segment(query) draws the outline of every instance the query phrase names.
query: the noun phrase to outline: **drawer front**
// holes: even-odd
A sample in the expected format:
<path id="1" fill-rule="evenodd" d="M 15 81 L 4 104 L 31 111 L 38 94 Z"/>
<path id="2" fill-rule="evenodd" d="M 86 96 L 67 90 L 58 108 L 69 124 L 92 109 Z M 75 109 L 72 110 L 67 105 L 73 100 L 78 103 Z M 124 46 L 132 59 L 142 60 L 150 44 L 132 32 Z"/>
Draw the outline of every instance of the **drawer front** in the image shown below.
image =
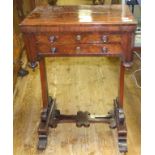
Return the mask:
<path id="1" fill-rule="evenodd" d="M 39 54 L 48 55 L 66 55 L 105 55 L 116 56 L 120 55 L 122 51 L 121 46 L 120 44 L 77 44 L 59 45 L 53 45 L 43 44 L 39 44 L 37 47 L 38 52 Z"/>
<path id="2" fill-rule="evenodd" d="M 49 33 L 51 34 L 40 34 L 36 35 L 36 39 L 37 43 L 54 44 L 65 44 L 84 43 L 120 43 L 121 41 L 121 35 L 119 34 L 113 34 L 97 33 L 75 33 L 67 34 L 69 33 L 61 34 L 55 34 Z"/>

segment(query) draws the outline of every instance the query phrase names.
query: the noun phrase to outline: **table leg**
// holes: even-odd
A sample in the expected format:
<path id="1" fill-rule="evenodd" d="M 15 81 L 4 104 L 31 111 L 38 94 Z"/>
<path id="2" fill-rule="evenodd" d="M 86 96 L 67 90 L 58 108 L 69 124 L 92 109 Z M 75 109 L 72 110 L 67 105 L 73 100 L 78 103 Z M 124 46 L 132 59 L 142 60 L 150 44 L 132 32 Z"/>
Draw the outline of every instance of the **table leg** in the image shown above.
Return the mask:
<path id="1" fill-rule="evenodd" d="M 41 150 L 45 149 L 47 144 L 48 132 L 48 126 L 45 124 L 47 124 L 46 122 L 48 121 L 46 121 L 48 117 L 48 107 L 50 103 L 48 95 L 48 85 L 47 81 L 46 68 L 45 59 L 43 56 L 39 61 L 40 71 L 41 87 L 42 94 L 43 110 L 41 114 L 41 118 L 40 123 L 38 129 L 38 139 L 39 137 L 38 145 L 38 149 Z"/>
<path id="2" fill-rule="evenodd" d="M 115 101 L 114 99 L 114 108 L 115 118 L 117 126 L 118 142 L 119 151 L 124 153 L 127 152 L 128 148 L 127 147 L 127 130 L 125 116 L 123 108 L 123 104 L 124 92 L 124 80 L 125 68 L 123 64 L 123 62 L 121 62 L 120 65 L 120 69 L 119 86 L 118 97 Z"/>
<path id="3" fill-rule="evenodd" d="M 120 73 L 119 82 L 119 86 L 118 99 L 119 105 L 122 109 L 123 108 L 123 104 L 124 92 L 124 79 L 125 67 L 123 66 L 123 62 L 121 62 L 120 67 Z"/>
<path id="4" fill-rule="evenodd" d="M 46 108 L 47 108 L 48 104 L 48 89 L 47 78 L 46 71 L 45 58 L 44 57 L 40 59 L 39 63 L 40 67 L 40 71 L 41 85 L 42 95 L 43 109 Z"/>

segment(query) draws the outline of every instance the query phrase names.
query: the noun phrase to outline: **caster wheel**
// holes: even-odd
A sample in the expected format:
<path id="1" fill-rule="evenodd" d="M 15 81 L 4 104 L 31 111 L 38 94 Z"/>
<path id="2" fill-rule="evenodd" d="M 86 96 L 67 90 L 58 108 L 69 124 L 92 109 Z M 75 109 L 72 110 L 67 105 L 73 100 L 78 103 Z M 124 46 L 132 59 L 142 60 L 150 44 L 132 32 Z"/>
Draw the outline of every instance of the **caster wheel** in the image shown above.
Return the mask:
<path id="1" fill-rule="evenodd" d="M 76 125 L 78 128 L 82 127 L 82 124 L 80 123 L 76 123 Z"/>
<path id="2" fill-rule="evenodd" d="M 36 62 L 31 62 L 27 65 L 34 70 L 38 65 Z"/>

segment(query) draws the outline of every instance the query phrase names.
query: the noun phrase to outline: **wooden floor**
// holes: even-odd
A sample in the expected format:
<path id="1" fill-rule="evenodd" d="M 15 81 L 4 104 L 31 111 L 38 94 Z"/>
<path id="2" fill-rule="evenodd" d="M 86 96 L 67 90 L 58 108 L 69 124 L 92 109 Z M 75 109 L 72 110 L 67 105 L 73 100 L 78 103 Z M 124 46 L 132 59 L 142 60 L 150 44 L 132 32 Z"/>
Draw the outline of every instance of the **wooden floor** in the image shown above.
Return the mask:
<path id="1" fill-rule="evenodd" d="M 23 78 L 18 78 L 14 93 L 14 155 L 92 155 L 119 155 L 116 140 L 116 131 L 109 129 L 108 125 L 104 124 L 93 124 L 88 128 L 76 128 L 75 124 L 61 124 L 55 129 L 50 130 L 47 149 L 43 152 L 38 152 L 36 148 L 37 142 L 37 129 L 42 105 L 40 85 L 39 69 L 37 68 L 34 72 L 28 68 L 29 71 L 29 75 Z M 119 68 L 119 60 L 112 58 L 92 58 L 55 58 L 47 59 L 48 80 L 49 86 L 49 94 L 57 99 L 57 105 L 61 112 L 67 114 L 76 114 L 76 112 L 80 110 L 84 111 L 86 110 L 92 113 L 101 114 L 105 114 L 113 108 L 113 100 L 117 95 L 118 78 Z M 140 155 L 140 114 L 140 89 L 136 87 L 135 83 L 131 77 L 131 73 L 136 69 L 138 69 L 140 65 L 139 61 L 135 58 L 133 68 L 126 71 L 125 80 L 125 88 L 124 109 L 126 113 L 128 132 L 128 147 L 129 151 L 126 155 Z M 58 2 L 62 5 L 62 0 Z M 140 75 L 137 75 L 138 79 L 140 79 Z M 68 0 L 65 2 L 74 2 Z"/>

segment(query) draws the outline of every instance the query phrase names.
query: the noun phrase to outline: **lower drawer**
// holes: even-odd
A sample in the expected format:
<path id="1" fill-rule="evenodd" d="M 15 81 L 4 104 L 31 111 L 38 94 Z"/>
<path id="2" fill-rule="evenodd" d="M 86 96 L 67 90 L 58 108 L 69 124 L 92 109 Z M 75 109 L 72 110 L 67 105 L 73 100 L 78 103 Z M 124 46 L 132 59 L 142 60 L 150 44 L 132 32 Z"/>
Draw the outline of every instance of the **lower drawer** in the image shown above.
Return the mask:
<path id="1" fill-rule="evenodd" d="M 121 54 L 122 53 L 122 49 L 120 44 L 88 44 L 77 44 L 59 45 L 54 45 L 56 46 L 44 44 L 40 44 L 36 46 L 39 54 L 50 55 L 82 55 L 105 55 L 116 56 Z"/>

